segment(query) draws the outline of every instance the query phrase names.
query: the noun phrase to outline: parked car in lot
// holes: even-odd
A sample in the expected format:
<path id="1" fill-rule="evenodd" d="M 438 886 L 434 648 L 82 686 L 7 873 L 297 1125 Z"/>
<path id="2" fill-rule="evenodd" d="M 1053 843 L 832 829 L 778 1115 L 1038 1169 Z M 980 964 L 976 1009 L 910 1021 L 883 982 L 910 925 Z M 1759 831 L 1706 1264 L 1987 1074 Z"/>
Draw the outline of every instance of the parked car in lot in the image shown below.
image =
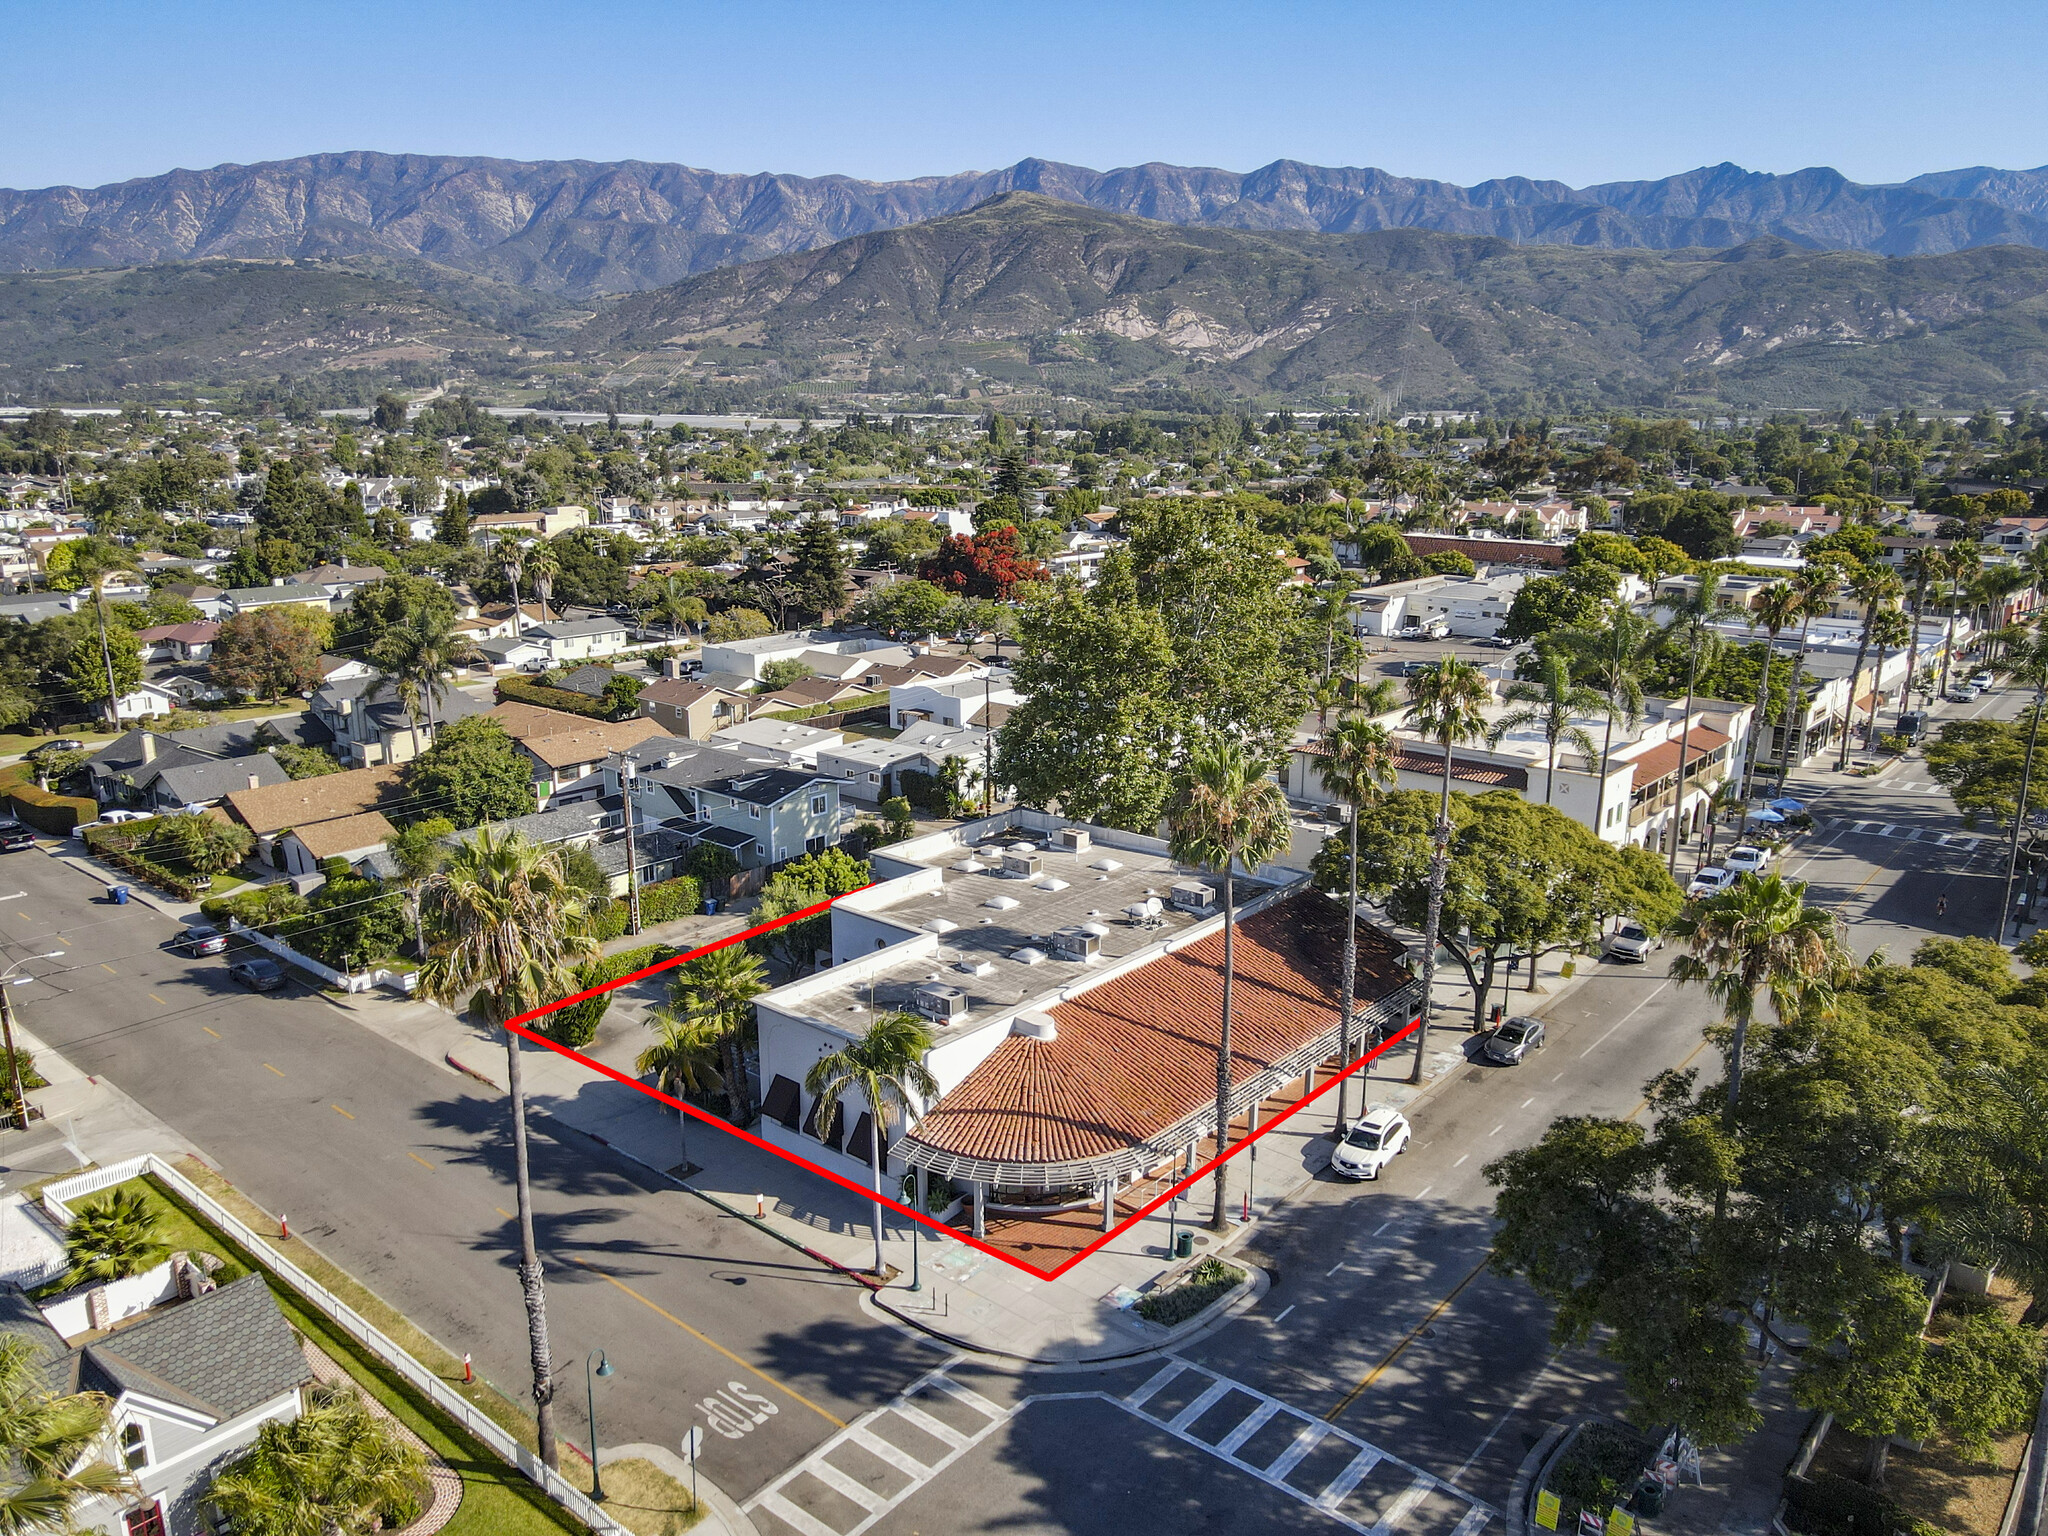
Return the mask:
<path id="1" fill-rule="evenodd" d="M 1607 936 L 1604 947 L 1604 955 L 1615 960 L 1646 963 L 1652 950 L 1663 948 L 1663 941 L 1652 934 L 1640 924 L 1631 921 L 1622 923 L 1615 932 Z"/>
<path id="2" fill-rule="evenodd" d="M 1358 1180 L 1376 1179 L 1391 1160 L 1405 1150 L 1412 1136 L 1411 1128 L 1404 1116 L 1388 1105 L 1369 1105 L 1363 1117 L 1352 1124 L 1331 1155 L 1331 1170 L 1341 1177 Z"/>
<path id="3" fill-rule="evenodd" d="M 1761 874 L 1769 862 L 1772 853 L 1767 848 L 1752 844 L 1743 844 L 1731 849 L 1723 858 L 1723 863 L 1727 869 L 1737 875 L 1748 873 Z"/>
<path id="4" fill-rule="evenodd" d="M 230 977 L 257 992 L 276 990 L 284 984 L 286 977 L 281 967 L 274 961 L 263 958 L 253 958 L 235 963 L 229 967 Z"/>
<path id="5" fill-rule="evenodd" d="M 185 927 L 173 942 L 175 947 L 193 956 L 207 956 L 224 953 L 228 946 L 228 936 L 215 927 L 205 924 L 195 924 Z"/>
<path id="6" fill-rule="evenodd" d="M 1688 884 L 1686 891 L 1687 897 L 1712 897 L 1726 890 L 1734 883 L 1736 876 L 1731 870 L 1715 866 L 1699 870 Z"/>
<path id="7" fill-rule="evenodd" d="M 1402 677 L 1413 677 L 1435 669 L 1440 663 L 1435 660 L 1411 660 L 1401 664 L 1398 670 Z"/>
<path id="8" fill-rule="evenodd" d="M 1546 1041 L 1545 1027 L 1540 1020 L 1527 1017 L 1509 1017 L 1489 1033 L 1482 1044 L 1481 1053 L 1488 1060 L 1501 1065 L 1518 1065 L 1528 1055 L 1543 1048 Z"/>
<path id="9" fill-rule="evenodd" d="M 0 852 L 15 852 L 35 847 L 36 835 L 34 830 L 13 819 L 0 820 Z"/>

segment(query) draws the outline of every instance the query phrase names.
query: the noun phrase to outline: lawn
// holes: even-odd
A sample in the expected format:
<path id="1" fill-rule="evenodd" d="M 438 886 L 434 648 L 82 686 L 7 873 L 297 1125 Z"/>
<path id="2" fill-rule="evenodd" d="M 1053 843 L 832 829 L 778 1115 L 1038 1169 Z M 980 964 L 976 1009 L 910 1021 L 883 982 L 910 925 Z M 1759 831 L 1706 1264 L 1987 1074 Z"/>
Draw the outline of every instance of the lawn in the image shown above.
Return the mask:
<path id="1" fill-rule="evenodd" d="M 555 1536 L 586 1529 L 441 1413 L 274 1275 L 269 1282 L 287 1318 L 432 1447 L 465 1480 L 463 1503 L 445 1531 L 452 1536 Z M 416 1329 L 354 1281 L 295 1242 L 291 1258 L 444 1379 L 530 1446 L 535 1442 L 532 1424 L 515 1406 L 478 1383 L 465 1390 L 459 1365 Z M 686 1490 L 646 1462 L 635 1460 L 606 1467 L 618 1485 L 608 1505 L 618 1520 L 645 1536 L 665 1536 L 694 1524 Z M 166 1213 L 165 1239 L 180 1247 L 202 1248 L 220 1254 L 246 1274 L 258 1259 L 227 1239 L 155 1181 L 140 1179 L 153 1206 Z M 230 1188 L 209 1170 L 202 1187 L 261 1232 L 276 1224 L 243 1198 L 224 1199 Z M 565 1457 L 564 1473 L 588 1492 L 588 1467 L 578 1456 Z M 188 1160 L 183 1170 L 189 1178 L 201 1169 Z"/>

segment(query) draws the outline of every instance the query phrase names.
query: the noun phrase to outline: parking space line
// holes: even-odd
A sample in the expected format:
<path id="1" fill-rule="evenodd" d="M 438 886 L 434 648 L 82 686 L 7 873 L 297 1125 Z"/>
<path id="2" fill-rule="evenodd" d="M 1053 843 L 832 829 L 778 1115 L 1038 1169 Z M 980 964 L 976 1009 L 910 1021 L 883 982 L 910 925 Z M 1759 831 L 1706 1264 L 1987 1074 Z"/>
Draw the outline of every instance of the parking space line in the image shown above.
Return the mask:
<path id="1" fill-rule="evenodd" d="M 211 1036 L 218 1040 L 222 1038 L 219 1033 L 208 1026 L 202 1025 L 202 1029 Z"/>
<path id="2" fill-rule="evenodd" d="M 356 1118 L 353 1114 L 347 1111 L 337 1104 L 331 1104 L 330 1107 L 338 1114 L 352 1121 Z"/>
<path id="3" fill-rule="evenodd" d="M 101 962 L 101 968 L 111 974 L 118 974 L 111 965 Z"/>
<path id="4" fill-rule="evenodd" d="M 166 1001 L 153 992 L 146 994 L 155 1002 L 161 1006 L 170 1006 Z"/>

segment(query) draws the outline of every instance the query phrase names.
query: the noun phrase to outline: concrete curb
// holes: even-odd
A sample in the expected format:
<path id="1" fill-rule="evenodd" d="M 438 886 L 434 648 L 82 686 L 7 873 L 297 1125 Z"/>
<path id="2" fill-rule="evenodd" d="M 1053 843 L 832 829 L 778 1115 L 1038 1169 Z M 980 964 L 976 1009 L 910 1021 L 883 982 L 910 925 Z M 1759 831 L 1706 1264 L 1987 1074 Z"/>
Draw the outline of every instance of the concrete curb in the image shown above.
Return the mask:
<path id="1" fill-rule="evenodd" d="M 694 1476 L 702 1506 L 711 1518 L 700 1520 L 694 1530 L 712 1530 L 720 1524 L 733 1536 L 761 1536 L 753 1522 L 725 1492 L 703 1475 L 700 1468 Z M 622 1460 L 645 1459 L 685 1487 L 691 1485 L 692 1475 L 689 1463 L 675 1451 L 650 1443 L 634 1443 L 611 1448 L 600 1448 L 598 1458 L 601 1466 Z"/>
<path id="2" fill-rule="evenodd" d="M 1503 1506 L 1507 1536 L 1529 1536 L 1530 1527 L 1528 1507 L 1535 1481 L 1546 1463 L 1571 1426 L 1561 1421 L 1551 1425 L 1523 1459 L 1512 1480 L 1509 1495 Z"/>

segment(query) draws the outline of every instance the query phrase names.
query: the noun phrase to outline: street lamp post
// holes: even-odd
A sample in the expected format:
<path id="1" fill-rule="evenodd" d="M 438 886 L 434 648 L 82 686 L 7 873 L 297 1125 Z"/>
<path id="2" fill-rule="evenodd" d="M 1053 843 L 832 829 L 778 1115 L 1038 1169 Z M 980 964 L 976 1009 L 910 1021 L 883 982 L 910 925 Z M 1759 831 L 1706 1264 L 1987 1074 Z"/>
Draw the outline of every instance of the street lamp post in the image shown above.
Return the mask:
<path id="1" fill-rule="evenodd" d="M 29 982 L 31 977 L 13 977 L 13 971 L 33 960 L 63 957 L 63 950 L 23 958 L 0 974 L 0 1041 L 4 1041 L 14 1105 L 13 1117 L 18 1129 L 29 1129 L 29 1118 L 18 1055 L 15 1046 L 13 1027 L 14 1021 L 11 987 Z"/>
<path id="2" fill-rule="evenodd" d="M 602 1487 L 594 1393 L 594 1378 L 610 1378 L 615 1372 L 601 1347 L 586 1355 L 586 1394 L 590 1432 L 590 1449 L 593 1483 L 592 1502 L 603 1503 L 606 1497 Z M 594 1374 L 591 1368 L 593 1359 L 597 1362 Z"/>

